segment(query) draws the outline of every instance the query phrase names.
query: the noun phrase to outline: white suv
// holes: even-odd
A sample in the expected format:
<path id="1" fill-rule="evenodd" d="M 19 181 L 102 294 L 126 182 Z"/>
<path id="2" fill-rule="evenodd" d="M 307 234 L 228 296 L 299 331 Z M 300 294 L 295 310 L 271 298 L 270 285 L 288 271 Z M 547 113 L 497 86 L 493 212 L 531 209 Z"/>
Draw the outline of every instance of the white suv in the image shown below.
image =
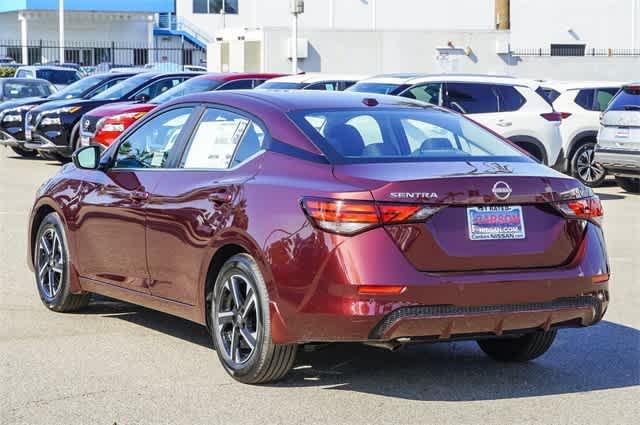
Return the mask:
<path id="1" fill-rule="evenodd" d="M 559 128 L 561 117 L 544 98 L 534 91 L 540 84 L 530 80 L 484 75 L 448 74 L 441 75 L 389 74 L 361 81 L 347 90 L 351 91 L 398 95 L 443 106 L 466 115 L 481 124 L 513 142 L 543 163 L 564 172 L 566 165 Z"/>
<path id="2" fill-rule="evenodd" d="M 602 115 L 601 126 L 597 138 L 598 142 L 595 154 L 595 161 L 601 164 L 609 174 L 614 175 L 618 184 L 625 190 L 629 192 L 640 193 L 640 82 L 624 86 L 620 92 L 616 95 Z"/>
<path id="3" fill-rule="evenodd" d="M 560 130 L 563 142 L 563 148 L 567 158 L 567 171 L 586 185 L 597 187 L 602 183 L 606 176 L 604 168 L 594 161 L 594 149 L 597 142 L 597 135 L 600 125 L 600 116 L 611 100 L 622 87 L 623 82 L 543 82 L 536 91 L 545 97 L 556 111 L 560 112 L 563 118 Z"/>

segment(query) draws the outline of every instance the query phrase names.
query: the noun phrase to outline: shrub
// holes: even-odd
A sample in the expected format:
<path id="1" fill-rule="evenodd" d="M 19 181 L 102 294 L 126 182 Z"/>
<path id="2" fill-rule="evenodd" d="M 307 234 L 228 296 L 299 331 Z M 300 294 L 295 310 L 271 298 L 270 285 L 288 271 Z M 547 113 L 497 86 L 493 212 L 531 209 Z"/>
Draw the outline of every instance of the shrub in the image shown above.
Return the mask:
<path id="1" fill-rule="evenodd" d="M 7 67 L 0 67 L 0 78 L 14 77 L 16 70 L 15 68 Z"/>

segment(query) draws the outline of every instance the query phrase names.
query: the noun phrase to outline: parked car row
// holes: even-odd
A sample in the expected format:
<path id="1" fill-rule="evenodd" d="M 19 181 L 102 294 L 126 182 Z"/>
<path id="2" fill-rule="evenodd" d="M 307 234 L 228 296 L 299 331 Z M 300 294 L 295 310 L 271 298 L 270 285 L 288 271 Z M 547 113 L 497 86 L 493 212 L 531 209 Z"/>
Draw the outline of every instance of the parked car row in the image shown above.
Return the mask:
<path id="1" fill-rule="evenodd" d="M 572 175 L 591 187 L 600 185 L 607 175 L 606 167 L 596 160 L 595 151 L 601 115 L 623 86 L 623 82 L 589 82 L 569 83 L 538 81 L 499 76 L 442 74 L 392 74 L 370 77 L 360 75 L 304 74 L 297 75 L 228 73 L 222 74 L 203 74 L 179 72 L 148 72 L 128 69 L 121 72 L 94 75 L 72 85 L 72 90 L 64 90 L 44 98 L 33 98 L 0 104 L 0 133 L 6 137 L 3 143 L 23 155 L 34 155 L 38 152 L 47 158 L 66 159 L 80 146 L 95 144 L 104 149 L 130 126 L 158 105 L 183 95 L 205 91 L 243 89 L 350 91 L 363 93 L 395 95 L 445 107 L 465 115 L 512 142 L 541 162 L 555 169 Z M 635 187 L 636 180 L 626 172 L 616 180 L 632 179 L 624 187 Z M 34 75 L 43 71 L 24 69 Z"/>

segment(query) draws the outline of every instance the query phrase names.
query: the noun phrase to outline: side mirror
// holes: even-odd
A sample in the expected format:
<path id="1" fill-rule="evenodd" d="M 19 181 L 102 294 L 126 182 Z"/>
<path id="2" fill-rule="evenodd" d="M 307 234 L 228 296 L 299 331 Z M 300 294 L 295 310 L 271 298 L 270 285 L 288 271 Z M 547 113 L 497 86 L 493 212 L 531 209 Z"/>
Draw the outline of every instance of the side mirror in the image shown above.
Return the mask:
<path id="1" fill-rule="evenodd" d="M 76 150 L 72 156 L 72 160 L 75 166 L 80 169 L 95 170 L 99 168 L 100 164 L 100 154 L 101 152 L 99 146 L 87 146 Z"/>
<path id="2" fill-rule="evenodd" d="M 138 101 L 144 103 L 148 102 L 150 100 L 150 96 L 144 93 L 139 93 L 141 94 L 136 95 L 134 99 L 136 101 Z"/>

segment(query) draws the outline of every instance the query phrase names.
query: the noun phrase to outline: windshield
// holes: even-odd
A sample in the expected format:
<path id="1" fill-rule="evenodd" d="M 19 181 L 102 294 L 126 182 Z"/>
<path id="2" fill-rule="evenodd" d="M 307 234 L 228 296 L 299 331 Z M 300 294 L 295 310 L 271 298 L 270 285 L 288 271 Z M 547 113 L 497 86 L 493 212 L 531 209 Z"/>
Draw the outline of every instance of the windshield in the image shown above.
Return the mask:
<path id="1" fill-rule="evenodd" d="M 84 78 L 66 87 L 54 95 L 49 98 L 54 99 L 68 99 L 77 98 L 81 96 L 86 92 L 102 82 L 107 78 L 103 76 L 93 76 Z"/>
<path id="2" fill-rule="evenodd" d="M 153 99 L 150 103 L 157 104 L 165 103 L 178 97 L 190 94 L 202 92 L 212 91 L 221 84 L 221 81 L 208 79 L 191 79 L 169 90 Z"/>
<path id="3" fill-rule="evenodd" d="M 623 111 L 627 110 L 636 111 L 640 111 L 640 86 L 628 86 L 623 88 L 614 99 L 613 99 L 608 108 L 609 111 Z"/>
<path id="4" fill-rule="evenodd" d="M 367 83 L 363 82 L 361 83 L 357 83 L 346 90 L 351 91 L 366 93 L 389 94 L 396 94 L 402 87 L 402 85 L 398 84 Z"/>
<path id="5" fill-rule="evenodd" d="M 52 90 L 52 86 L 48 84 L 39 82 L 23 81 L 11 81 L 4 84 L 3 95 L 5 99 L 14 99 L 32 97 L 47 97 L 55 90 Z"/>
<path id="6" fill-rule="evenodd" d="M 304 85 L 300 83 L 286 82 L 277 82 L 267 81 L 259 86 L 259 89 L 291 89 L 289 90 L 301 89 Z"/>
<path id="7" fill-rule="evenodd" d="M 392 108 L 371 110 L 358 108 L 324 111 L 300 111 L 291 113 L 292 118 L 331 160 L 336 163 L 447 161 L 501 161 L 522 162 L 531 161 L 526 156 L 503 140 L 464 117 L 437 109 L 426 109 Z"/>
<path id="8" fill-rule="evenodd" d="M 117 100 L 125 98 L 130 93 L 157 75 L 155 74 L 140 74 L 129 78 L 119 83 L 99 94 L 93 97 L 93 99 L 102 100 Z"/>
<path id="9" fill-rule="evenodd" d="M 69 85 L 80 79 L 80 75 L 77 71 L 72 69 L 66 70 L 38 69 L 40 70 L 36 70 L 36 77 L 47 80 L 54 84 Z"/>

